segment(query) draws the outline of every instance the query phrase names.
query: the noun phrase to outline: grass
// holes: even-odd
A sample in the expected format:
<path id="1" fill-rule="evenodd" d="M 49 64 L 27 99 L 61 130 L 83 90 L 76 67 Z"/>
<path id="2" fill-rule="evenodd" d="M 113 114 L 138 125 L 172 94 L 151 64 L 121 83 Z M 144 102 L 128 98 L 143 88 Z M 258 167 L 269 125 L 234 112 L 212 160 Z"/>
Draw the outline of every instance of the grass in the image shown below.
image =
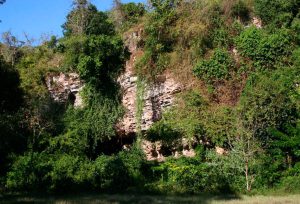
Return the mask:
<path id="1" fill-rule="evenodd" d="M 59 204 L 88 203 L 111 204 L 129 204 L 133 203 L 142 204 L 149 204 L 147 203 L 156 204 L 192 204 L 196 203 L 207 204 L 288 204 L 300 204 L 300 195 L 272 196 L 243 196 L 239 197 L 235 196 L 210 196 L 206 195 L 198 196 L 164 196 L 142 195 L 86 195 L 82 195 L 70 196 L 52 196 L 46 197 L 32 196 L 20 196 L 0 197 L 0 203 L 6 204 L 15 203 L 48 203 Z"/>

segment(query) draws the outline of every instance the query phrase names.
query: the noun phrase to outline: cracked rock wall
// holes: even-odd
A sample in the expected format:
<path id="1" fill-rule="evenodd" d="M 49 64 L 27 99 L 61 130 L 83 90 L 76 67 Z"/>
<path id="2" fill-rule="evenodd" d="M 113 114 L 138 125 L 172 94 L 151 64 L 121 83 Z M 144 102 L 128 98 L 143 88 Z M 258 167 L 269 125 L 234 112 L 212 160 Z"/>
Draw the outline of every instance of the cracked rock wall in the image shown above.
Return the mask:
<path id="1" fill-rule="evenodd" d="M 80 79 L 78 74 L 76 73 L 70 73 L 68 74 L 61 73 L 57 74 L 49 74 L 46 78 L 46 84 L 51 97 L 55 101 L 60 103 L 64 103 L 68 101 L 72 102 L 73 103 L 75 107 L 82 107 L 83 105 L 83 101 L 81 95 L 80 97 L 80 92 L 82 89 L 84 85 L 82 81 Z"/>
<path id="2" fill-rule="evenodd" d="M 123 91 L 123 95 L 122 102 L 126 110 L 125 116 L 122 120 L 118 125 L 118 129 L 119 129 L 122 135 L 129 135 L 137 133 L 137 119 L 136 115 L 137 109 L 136 102 L 137 104 L 137 77 L 134 73 L 134 65 L 136 61 L 136 58 L 142 54 L 142 52 L 139 48 L 138 45 L 142 35 L 142 29 L 138 30 L 127 35 L 125 41 L 126 45 L 131 53 L 131 58 L 127 61 L 125 71 L 118 79 Z M 174 104 L 174 94 L 180 92 L 182 88 L 180 84 L 175 81 L 168 73 L 164 75 L 158 76 L 156 82 L 146 85 L 144 93 L 143 102 L 144 103 L 142 112 L 141 123 L 141 130 L 144 131 L 150 128 L 152 124 L 160 119 L 163 111 L 170 107 Z"/>

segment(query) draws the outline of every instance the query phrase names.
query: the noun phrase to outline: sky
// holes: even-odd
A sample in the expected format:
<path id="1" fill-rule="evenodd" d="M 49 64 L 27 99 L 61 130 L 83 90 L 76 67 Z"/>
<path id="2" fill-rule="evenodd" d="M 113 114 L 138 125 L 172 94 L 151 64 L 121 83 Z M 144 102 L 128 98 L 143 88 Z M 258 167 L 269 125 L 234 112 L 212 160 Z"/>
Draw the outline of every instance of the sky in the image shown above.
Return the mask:
<path id="1" fill-rule="evenodd" d="M 19 39 L 24 40 L 24 32 L 30 39 L 34 39 L 37 41 L 42 40 L 41 37 L 45 37 L 53 35 L 62 36 L 62 31 L 61 26 L 65 21 L 67 14 L 71 10 L 72 0 L 6 0 L 6 4 L 0 5 L 0 20 L 2 21 L 0 24 L 0 33 L 11 31 L 11 33 Z M 101 11 L 109 10 L 112 6 L 112 0 L 91 0 L 92 3 L 97 6 L 98 10 L 103 10 Z M 135 2 L 146 2 L 146 0 L 123 0 L 122 3 Z"/>

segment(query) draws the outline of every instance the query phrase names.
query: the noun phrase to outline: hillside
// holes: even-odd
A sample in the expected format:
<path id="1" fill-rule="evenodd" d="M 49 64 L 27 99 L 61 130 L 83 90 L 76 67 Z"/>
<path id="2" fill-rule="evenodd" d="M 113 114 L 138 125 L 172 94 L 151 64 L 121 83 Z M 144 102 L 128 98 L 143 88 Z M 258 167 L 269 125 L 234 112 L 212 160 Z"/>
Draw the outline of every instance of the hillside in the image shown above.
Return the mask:
<path id="1" fill-rule="evenodd" d="M 96 7 L 87 0 L 74 0 L 74 4 L 63 25 L 64 36 L 60 38 L 53 36 L 37 47 L 20 41 L 9 32 L 3 33 L 3 39 L 0 45 L 0 159 L 0 192 L 44 192 L 49 193 L 84 192 L 136 192 L 169 194 L 234 193 L 263 193 L 268 192 L 299 193 L 300 185 L 300 44 L 300 0 L 150 0 L 148 5 L 131 3 L 123 4 L 116 0 L 113 9 L 107 12 L 98 11 Z"/>

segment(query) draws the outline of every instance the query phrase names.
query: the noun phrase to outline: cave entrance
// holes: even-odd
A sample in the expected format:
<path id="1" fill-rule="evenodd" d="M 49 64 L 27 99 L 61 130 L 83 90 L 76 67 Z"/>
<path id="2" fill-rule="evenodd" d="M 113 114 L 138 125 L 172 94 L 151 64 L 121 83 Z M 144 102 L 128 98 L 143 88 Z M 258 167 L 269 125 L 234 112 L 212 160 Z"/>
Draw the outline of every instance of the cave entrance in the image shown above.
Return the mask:
<path id="1" fill-rule="evenodd" d="M 68 103 L 74 106 L 76 99 L 76 97 L 74 93 L 70 92 L 68 95 Z"/>

